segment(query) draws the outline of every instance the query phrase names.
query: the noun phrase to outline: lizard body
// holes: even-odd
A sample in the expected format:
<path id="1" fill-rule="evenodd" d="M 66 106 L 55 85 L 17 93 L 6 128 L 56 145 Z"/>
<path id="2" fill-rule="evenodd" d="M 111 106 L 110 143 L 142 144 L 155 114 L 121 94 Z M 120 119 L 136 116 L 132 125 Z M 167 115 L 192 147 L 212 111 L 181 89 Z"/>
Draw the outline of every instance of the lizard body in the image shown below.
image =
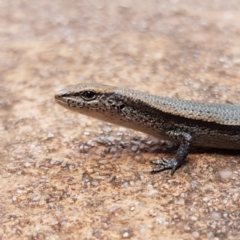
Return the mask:
<path id="1" fill-rule="evenodd" d="M 173 160 L 164 159 L 152 162 L 154 165 L 153 172 L 158 172 L 167 169 L 171 169 L 173 174 L 178 167 L 183 163 L 189 151 L 190 146 L 194 146 L 229 149 L 240 149 L 240 105 L 234 104 L 210 104 L 184 100 L 162 97 L 128 89 L 103 85 L 77 84 L 79 85 L 70 86 L 58 92 L 55 96 L 56 101 L 65 108 L 105 121 L 149 134 L 159 138 L 168 140 L 179 144 L 177 152 Z"/>

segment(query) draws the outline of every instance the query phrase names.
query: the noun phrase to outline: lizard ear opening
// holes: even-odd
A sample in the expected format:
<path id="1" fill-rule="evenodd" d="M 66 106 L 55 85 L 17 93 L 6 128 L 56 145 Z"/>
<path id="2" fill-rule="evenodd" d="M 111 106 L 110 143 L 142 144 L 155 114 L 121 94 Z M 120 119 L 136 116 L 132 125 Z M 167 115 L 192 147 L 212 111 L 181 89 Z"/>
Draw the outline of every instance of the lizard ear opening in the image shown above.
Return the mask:
<path id="1" fill-rule="evenodd" d="M 96 97 L 96 93 L 95 92 L 91 90 L 86 90 L 88 91 L 84 91 L 81 93 L 81 97 L 85 100 L 87 101 L 94 100 Z"/>

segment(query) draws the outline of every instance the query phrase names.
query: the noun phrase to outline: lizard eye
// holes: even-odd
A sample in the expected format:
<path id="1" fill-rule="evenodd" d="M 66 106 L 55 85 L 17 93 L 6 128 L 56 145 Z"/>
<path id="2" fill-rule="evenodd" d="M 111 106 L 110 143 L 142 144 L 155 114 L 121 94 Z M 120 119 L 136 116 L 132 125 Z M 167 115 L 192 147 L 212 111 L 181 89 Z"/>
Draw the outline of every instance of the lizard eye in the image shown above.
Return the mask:
<path id="1" fill-rule="evenodd" d="M 87 101 L 88 101 L 92 100 L 96 98 L 96 93 L 93 91 L 85 91 L 83 92 L 82 93 L 82 98 Z"/>

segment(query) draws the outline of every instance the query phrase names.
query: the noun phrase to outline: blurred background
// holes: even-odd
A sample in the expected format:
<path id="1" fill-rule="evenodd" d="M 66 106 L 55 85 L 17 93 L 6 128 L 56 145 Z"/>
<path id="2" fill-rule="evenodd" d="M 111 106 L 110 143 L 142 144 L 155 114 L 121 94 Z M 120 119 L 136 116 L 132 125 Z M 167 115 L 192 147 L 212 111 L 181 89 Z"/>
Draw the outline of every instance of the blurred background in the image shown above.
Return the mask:
<path id="1" fill-rule="evenodd" d="M 208 90 L 213 88 L 211 94 L 217 94 L 219 88 L 225 88 L 229 81 L 236 83 L 239 79 L 239 66 L 240 62 L 238 41 L 239 37 L 239 1 L 198 1 L 158 0 L 142 1 L 127 0 L 121 1 L 72 1 L 23 1 L 19 0 L 7 1 L 1 0 L 1 24 L 0 28 L 1 54 L 0 64 L 1 76 L 1 83 L 11 83 L 13 89 L 25 88 L 30 85 L 34 88 L 44 86 L 57 88 L 63 86 L 80 82 L 96 82 L 117 85 L 121 85 L 163 94 L 168 89 L 174 89 L 180 94 L 191 93 L 191 97 L 202 98 L 210 94 Z"/>
<path id="2" fill-rule="evenodd" d="M 117 1 L 109 0 L 43 0 L 39 1 L 21 0 L 0 0 L 0 183 L 0 239 L 29 239 L 119 239 L 123 238 L 140 239 L 238 239 L 240 233 L 239 202 L 239 157 L 221 155 L 190 155 L 190 165 L 178 171 L 172 180 L 167 173 L 149 176 L 150 166 L 140 162 L 142 158 L 152 159 L 155 155 L 151 153 L 142 153 L 135 145 L 145 139 L 149 143 L 149 137 L 133 131 L 126 130 L 75 114 L 56 106 L 53 98 L 56 91 L 68 85 L 80 83 L 99 83 L 131 88 L 158 95 L 217 103 L 240 103 L 240 0 L 150 0 L 146 1 L 128 0 Z M 113 142 L 120 136 L 126 147 L 125 151 L 118 153 L 119 142 Z M 99 141 L 99 134 L 107 139 Z"/>

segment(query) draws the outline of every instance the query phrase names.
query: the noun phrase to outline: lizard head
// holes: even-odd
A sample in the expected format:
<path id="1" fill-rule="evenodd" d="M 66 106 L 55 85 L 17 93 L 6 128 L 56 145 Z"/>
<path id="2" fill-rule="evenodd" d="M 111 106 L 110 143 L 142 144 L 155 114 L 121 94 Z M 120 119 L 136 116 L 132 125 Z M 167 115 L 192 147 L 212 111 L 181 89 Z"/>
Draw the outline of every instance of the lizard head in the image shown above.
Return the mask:
<path id="1" fill-rule="evenodd" d="M 60 91 L 55 94 L 55 99 L 57 103 L 66 108 L 79 113 L 104 121 L 112 123 L 129 128 L 152 134 L 159 137 L 159 135 L 155 130 L 151 130 L 152 126 L 156 120 L 159 121 L 156 115 L 156 108 L 152 107 L 153 98 L 154 96 L 133 90 L 123 88 L 104 85 L 95 85 L 77 84 L 79 85 L 70 86 Z"/>
<path id="2" fill-rule="evenodd" d="M 93 85 L 79 84 L 77 85 L 70 86 L 62 90 L 58 91 L 55 95 L 55 99 L 57 103 L 66 108 L 79 113 L 96 118 L 102 120 L 110 122 L 114 121 L 114 115 L 124 107 L 124 103 L 120 100 L 120 95 L 116 93 L 117 88 L 115 87 L 104 85 Z"/>

